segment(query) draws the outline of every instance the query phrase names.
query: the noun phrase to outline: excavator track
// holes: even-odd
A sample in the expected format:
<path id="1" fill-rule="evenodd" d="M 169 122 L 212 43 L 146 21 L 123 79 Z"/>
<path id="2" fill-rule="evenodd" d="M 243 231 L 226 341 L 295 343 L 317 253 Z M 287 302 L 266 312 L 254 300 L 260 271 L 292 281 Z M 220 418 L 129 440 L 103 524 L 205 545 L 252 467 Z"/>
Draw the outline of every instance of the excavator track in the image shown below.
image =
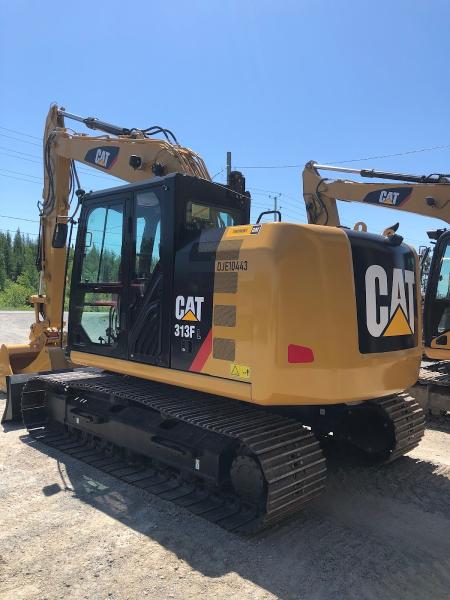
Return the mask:
<path id="1" fill-rule="evenodd" d="M 277 415 L 250 404 L 163 384 L 98 372 L 77 372 L 38 376 L 27 383 L 22 394 L 22 415 L 30 436 L 125 481 L 184 507 L 228 530 L 251 535 L 295 514 L 324 488 L 326 465 L 319 443 L 311 431 L 292 419 Z M 190 469 L 186 470 L 186 462 L 178 469 L 150 456 L 138 457 L 113 441 L 106 440 L 100 435 L 102 419 L 94 410 L 85 427 L 76 425 L 81 418 L 69 414 L 85 416 L 91 398 L 110 403 L 111 410 L 125 406 L 146 411 L 166 422 L 188 424 L 191 438 L 198 439 L 209 433 L 227 449 L 223 453 L 232 451 L 228 472 L 221 482 L 212 482 L 199 474 L 200 459 L 192 454 Z M 89 428 L 100 422 L 96 433 L 90 433 Z"/>
<path id="2" fill-rule="evenodd" d="M 383 462 L 389 463 L 399 458 L 416 447 L 424 435 L 425 429 L 425 415 L 422 409 L 416 401 L 407 393 L 402 393 L 389 398 L 377 400 L 375 402 L 381 410 L 388 424 L 392 427 L 395 443 L 389 451 L 389 454 Z"/>
<path id="3" fill-rule="evenodd" d="M 422 409 L 413 397 L 406 392 L 395 395 L 346 405 L 336 405 L 324 408 L 314 407 L 314 411 L 300 412 L 297 407 L 286 414 L 293 417 L 302 418 L 302 422 L 311 426 L 312 430 L 322 441 L 327 453 L 338 454 L 343 451 L 366 464 L 380 465 L 393 462 L 416 447 L 424 435 L 426 418 Z"/>

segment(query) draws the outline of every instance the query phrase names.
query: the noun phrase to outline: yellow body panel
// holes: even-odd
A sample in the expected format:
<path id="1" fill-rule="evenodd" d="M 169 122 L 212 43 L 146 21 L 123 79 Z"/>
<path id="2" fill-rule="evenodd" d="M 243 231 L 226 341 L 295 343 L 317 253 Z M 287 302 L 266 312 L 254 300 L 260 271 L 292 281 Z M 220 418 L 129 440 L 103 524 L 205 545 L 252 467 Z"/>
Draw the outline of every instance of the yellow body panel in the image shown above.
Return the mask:
<path id="1" fill-rule="evenodd" d="M 263 225 L 257 235 L 242 234 L 243 241 L 238 260 L 247 261 L 248 269 L 238 273 L 238 290 L 233 299 L 237 307 L 237 322 L 233 337 L 236 341 L 236 363 L 249 366 L 251 370 L 252 402 L 268 405 L 327 404 L 358 401 L 400 392 L 416 382 L 421 352 L 418 347 L 401 351 L 364 355 L 359 352 L 355 294 L 350 242 L 343 229 L 281 223 Z M 302 364 L 287 363 L 287 351 L 289 343 L 304 346 L 313 349 L 314 362 Z M 210 357 L 203 371 L 229 378 L 230 365 Z M 230 302 L 230 294 L 215 294 L 214 304 Z M 213 337 L 225 335 L 223 327 L 213 327 Z"/>

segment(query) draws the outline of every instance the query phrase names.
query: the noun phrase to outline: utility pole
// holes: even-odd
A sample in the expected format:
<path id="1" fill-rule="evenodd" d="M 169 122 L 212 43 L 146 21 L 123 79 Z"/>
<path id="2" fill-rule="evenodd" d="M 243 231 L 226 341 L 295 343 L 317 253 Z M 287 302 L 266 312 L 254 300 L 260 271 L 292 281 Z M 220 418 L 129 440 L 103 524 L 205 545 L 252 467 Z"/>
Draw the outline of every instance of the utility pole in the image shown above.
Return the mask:
<path id="1" fill-rule="evenodd" d="M 231 182 L 231 153 L 229 150 L 227 153 L 226 166 L 227 182 L 227 186 L 230 186 Z"/>
<path id="2" fill-rule="evenodd" d="M 274 195 L 273 198 L 273 210 L 276 211 L 278 210 L 278 199 L 280 195 Z M 274 212 L 273 219 L 275 221 L 277 221 L 277 216 L 276 212 Z"/>

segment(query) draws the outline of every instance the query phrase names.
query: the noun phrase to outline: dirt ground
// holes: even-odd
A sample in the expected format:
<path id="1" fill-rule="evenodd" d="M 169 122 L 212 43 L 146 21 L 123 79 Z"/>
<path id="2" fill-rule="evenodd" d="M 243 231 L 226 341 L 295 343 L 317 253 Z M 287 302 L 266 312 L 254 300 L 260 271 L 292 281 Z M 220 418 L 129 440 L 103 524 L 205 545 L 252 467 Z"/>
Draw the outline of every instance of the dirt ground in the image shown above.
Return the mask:
<path id="1" fill-rule="evenodd" d="M 6 344 L 25 343 L 27 340 L 30 326 L 34 320 L 34 312 L 30 311 L 0 311 L 0 329 L 1 343 Z"/>
<path id="2" fill-rule="evenodd" d="M 294 520 L 256 538 L 246 539 L 228 533 L 159 498 L 148 495 L 86 465 L 28 439 L 23 429 L 6 426 L 0 433 L 0 600 L 107 599 L 175 599 L 220 598 L 333 600 L 338 599 L 447 599 L 450 594 L 450 430 L 435 425 L 428 428 L 424 439 L 416 450 L 389 466 L 366 468 L 345 459 L 330 459 L 327 491 Z M 0 314 L 0 335 L 5 327 Z M 0 415 L 5 400 L 0 400 Z"/>

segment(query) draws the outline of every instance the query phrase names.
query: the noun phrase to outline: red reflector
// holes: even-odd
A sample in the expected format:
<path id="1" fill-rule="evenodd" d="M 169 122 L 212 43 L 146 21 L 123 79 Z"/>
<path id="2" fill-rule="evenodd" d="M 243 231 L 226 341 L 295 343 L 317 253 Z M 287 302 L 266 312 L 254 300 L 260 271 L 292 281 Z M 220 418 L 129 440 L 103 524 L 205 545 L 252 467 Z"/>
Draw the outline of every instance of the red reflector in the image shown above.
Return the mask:
<path id="1" fill-rule="evenodd" d="M 314 354 L 312 349 L 308 347 L 290 344 L 288 347 L 288 363 L 310 363 L 314 361 Z"/>

